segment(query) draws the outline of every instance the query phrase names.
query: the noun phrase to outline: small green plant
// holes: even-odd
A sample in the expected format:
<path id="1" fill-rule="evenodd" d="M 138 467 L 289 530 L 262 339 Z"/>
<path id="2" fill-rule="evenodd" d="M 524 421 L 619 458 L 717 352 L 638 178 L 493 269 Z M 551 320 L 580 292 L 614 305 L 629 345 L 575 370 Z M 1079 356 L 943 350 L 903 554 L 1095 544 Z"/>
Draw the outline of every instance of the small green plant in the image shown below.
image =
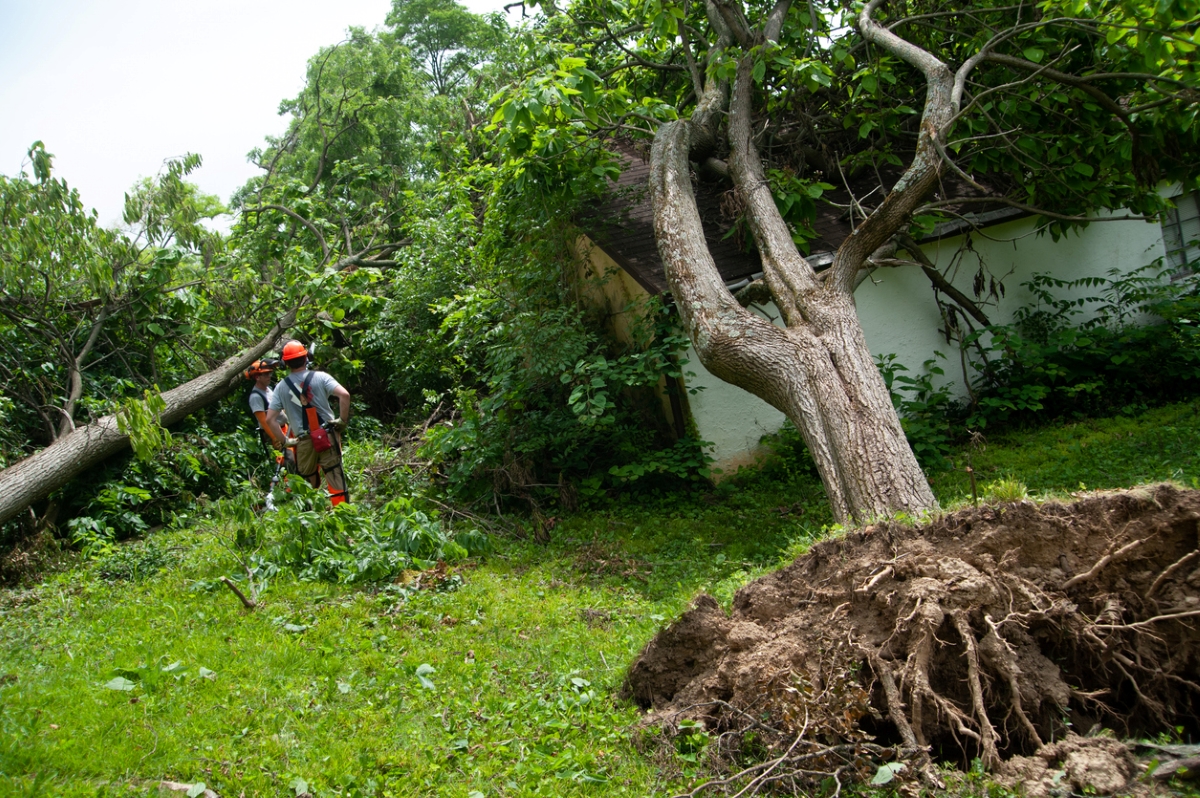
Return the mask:
<path id="1" fill-rule="evenodd" d="M 146 579 L 178 562 L 179 556 L 174 549 L 154 536 L 145 541 L 133 544 L 110 548 L 108 553 L 96 562 L 96 573 L 102 578 L 109 581 Z"/>
<path id="2" fill-rule="evenodd" d="M 711 738 L 703 723 L 692 719 L 685 718 L 678 722 L 678 733 L 674 740 L 677 753 L 681 760 L 691 763 L 697 763 L 711 742 Z"/>
<path id="3" fill-rule="evenodd" d="M 944 371 L 936 362 L 945 357 L 941 352 L 935 352 L 936 358 L 925 361 L 921 374 L 914 376 L 905 375 L 908 370 L 903 364 L 896 362 L 896 355 L 881 355 L 876 361 L 898 413 L 906 436 L 922 466 L 935 469 L 947 468 L 950 463 L 949 457 L 955 438 L 952 429 L 962 413 L 959 403 L 954 400 L 949 382 L 935 385 L 935 378 L 944 376 Z"/>
<path id="4" fill-rule="evenodd" d="M 1024 483 L 1012 477 L 1006 477 L 984 485 L 984 499 L 991 503 L 1006 503 L 1023 501 L 1029 498 L 1028 488 Z"/>

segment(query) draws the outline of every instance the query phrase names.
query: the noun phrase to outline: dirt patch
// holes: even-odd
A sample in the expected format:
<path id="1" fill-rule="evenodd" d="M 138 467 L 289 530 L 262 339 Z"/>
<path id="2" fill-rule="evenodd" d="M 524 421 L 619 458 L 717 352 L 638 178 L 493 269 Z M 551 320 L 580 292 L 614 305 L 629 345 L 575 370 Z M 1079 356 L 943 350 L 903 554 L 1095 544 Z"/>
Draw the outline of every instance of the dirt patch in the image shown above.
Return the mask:
<path id="1" fill-rule="evenodd" d="M 21 538 L 4 551 L 0 552 L 0 587 L 13 586 L 34 581 L 44 572 L 54 567 L 57 562 L 62 559 L 62 552 L 59 543 L 49 531 L 38 531 Z"/>
<path id="2" fill-rule="evenodd" d="M 841 775 L 865 775 L 864 752 L 907 759 L 930 781 L 936 781 L 932 760 L 966 764 L 978 757 L 990 770 L 1015 757 L 1033 757 L 1054 778 L 1098 793 L 1121 791 L 1135 772 L 1132 757 L 1109 750 L 1109 741 L 1079 743 L 1072 735 L 1104 725 L 1122 735 L 1148 734 L 1182 725 L 1194 735 L 1200 726 L 1200 492 L 1164 486 L 1089 497 L 1070 505 L 1021 503 L 959 511 L 918 529 L 888 523 L 821 543 L 790 565 L 739 590 L 728 615 L 707 595 L 645 648 L 629 670 L 624 692 L 651 712 L 650 722 L 701 721 L 731 751 L 742 750 L 750 732 L 766 756 L 806 756 Z M 804 768 L 776 766 L 772 774 Z"/>

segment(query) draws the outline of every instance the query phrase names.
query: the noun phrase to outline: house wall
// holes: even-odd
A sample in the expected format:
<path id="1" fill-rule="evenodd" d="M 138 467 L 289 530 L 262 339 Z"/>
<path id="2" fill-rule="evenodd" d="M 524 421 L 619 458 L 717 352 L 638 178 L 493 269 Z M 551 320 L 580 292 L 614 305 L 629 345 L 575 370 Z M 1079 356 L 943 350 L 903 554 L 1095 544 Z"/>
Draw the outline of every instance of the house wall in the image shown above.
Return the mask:
<path id="1" fill-rule="evenodd" d="M 585 304 L 602 312 L 607 333 L 620 343 L 629 344 L 633 342 L 632 327 L 642 315 L 645 304 L 650 298 L 650 294 L 601 249 L 585 236 L 581 236 L 576 243 L 575 249 L 580 279 L 576 281 Z"/>
<path id="2" fill-rule="evenodd" d="M 1072 280 L 1087 276 L 1106 276 L 1111 268 L 1134 269 L 1165 255 L 1159 225 L 1136 221 L 1097 222 L 1056 242 L 1047 235 L 1037 236 L 1031 219 L 1023 219 L 992 227 L 971 236 L 972 252 L 965 253 L 950 279 L 970 297 L 975 273 L 982 261 L 992 276 L 1003 279 L 1005 294 L 998 304 L 985 310 L 994 323 L 1010 322 L 1017 308 L 1031 303 L 1033 298 L 1021 284 L 1038 272 L 1053 272 L 1059 279 Z M 924 363 L 940 351 L 951 358 L 941 365 L 960 396 L 966 393 L 956 353 L 937 331 L 941 321 L 928 278 L 917 268 L 879 269 L 856 290 L 855 298 L 867 341 L 873 355 L 891 354 L 913 374 L 920 374 Z M 695 374 L 687 379 L 688 389 L 702 389 L 689 397 L 692 418 L 701 439 L 713 442 L 714 466 L 728 474 L 740 466 L 752 464 L 765 453 L 759 442 L 763 435 L 779 430 L 785 417 L 762 400 L 713 376 L 701 365 L 694 351 L 689 349 L 687 370 Z M 922 249 L 940 269 L 949 266 L 966 238 L 960 236 L 931 243 Z M 775 306 L 766 307 L 767 317 L 778 317 Z"/>
<path id="3" fill-rule="evenodd" d="M 955 286 L 972 297 L 972 281 L 982 261 L 989 274 L 1004 281 L 1004 298 L 984 310 L 994 324 L 1010 323 L 1016 310 L 1033 302 L 1033 297 L 1023 285 L 1036 273 L 1052 272 L 1057 279 L 1072 280 L 1090 276 L 1107 276 L 1111 269 L 1132 270 L 1165 256 L 1160 225 L 1138 221 L 1100 221 L 1055 242 L 1049 235 L 1036 236 L 1033 220 L 1027 218 L 991 227 L 970 236 L 972 251 L 965 252 L 951 277 Z M 965 386 L 957 353 L 938 331 L 941 321 L 928 278 L 917 269 L 879 269 L 856 290 L 855 299 L 870 349 L 874 355 L 894 354 L 910 373 L 920 374 L 924 363 L 940 351 L 949 358 L 941 364 L 958 395 L 965 395 Z M 965 241 L 963 235 L 932 243 L 922 248 L 944 274 Z"/>
<path id="4" fill-rule="evenodd" d="M 629 345 L 634 343 L 633 327 L 644 316 L 647 303 L 652 296 L 606 253 L 586 236 L 581 236 L 575 244 L 576 262 L 579 266 L 579 279 L 575 282 L 582 294 L 583 304 L 599 310 L 604 316 L 605 332 L 617 341 Z M 663 419 L 676 430 L 688 428 L 686 418 L 676 419 L 663 377 L 656 392 L 659 397 Z M 680 412 L 686 415 L 686 411 L 682 406 Z"/>

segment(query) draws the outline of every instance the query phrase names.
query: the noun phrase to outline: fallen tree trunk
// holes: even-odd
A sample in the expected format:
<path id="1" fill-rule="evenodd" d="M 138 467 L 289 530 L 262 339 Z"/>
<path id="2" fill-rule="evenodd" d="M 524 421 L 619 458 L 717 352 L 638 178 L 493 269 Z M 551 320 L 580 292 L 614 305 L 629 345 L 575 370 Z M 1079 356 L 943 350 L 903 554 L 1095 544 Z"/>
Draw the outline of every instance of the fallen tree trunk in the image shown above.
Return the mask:
<path id="1" fill-rule="evenodd" d="M 109 415 L 67 434 L 50 446 L 0 471 L 0 524 L 10 521 L 33 503 L 42 499 L 80 474 L 130 446 L 129 436 L 119 432 L 116 415 Z M 161 394 L 167 407 L 159 419 L 164 426 L 178 421 L 224 396 L 244 369 L 253 361 L 263 356 L 295 321 L 296 311 L 292 310 L 276 321 L 269 332 L 253 346 L 223 362 L 218 368 Z"/>

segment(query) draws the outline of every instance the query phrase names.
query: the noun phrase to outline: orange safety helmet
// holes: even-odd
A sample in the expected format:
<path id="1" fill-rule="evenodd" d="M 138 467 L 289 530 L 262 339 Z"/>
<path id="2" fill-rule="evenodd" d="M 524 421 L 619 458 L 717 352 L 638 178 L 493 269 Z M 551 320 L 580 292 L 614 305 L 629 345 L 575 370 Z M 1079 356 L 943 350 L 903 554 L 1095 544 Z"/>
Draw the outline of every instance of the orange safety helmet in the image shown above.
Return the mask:
<path id="1" fill-rule="evenodd" d="M 285 362 L 301 358 L 307 358 L 307 350 L 302 343 L 296 340 L 292 340 L 285 344 L 281 353 L 281 357 Z"/>
<path id="2" fill-rule="evenodd" d="M 261 359 L 253 362 L 250 365 L 243 373 L 244 377 L 248 380 L 254 380 L 259 376 L 273 372 L 279 365 L 279 360 Z"/>

